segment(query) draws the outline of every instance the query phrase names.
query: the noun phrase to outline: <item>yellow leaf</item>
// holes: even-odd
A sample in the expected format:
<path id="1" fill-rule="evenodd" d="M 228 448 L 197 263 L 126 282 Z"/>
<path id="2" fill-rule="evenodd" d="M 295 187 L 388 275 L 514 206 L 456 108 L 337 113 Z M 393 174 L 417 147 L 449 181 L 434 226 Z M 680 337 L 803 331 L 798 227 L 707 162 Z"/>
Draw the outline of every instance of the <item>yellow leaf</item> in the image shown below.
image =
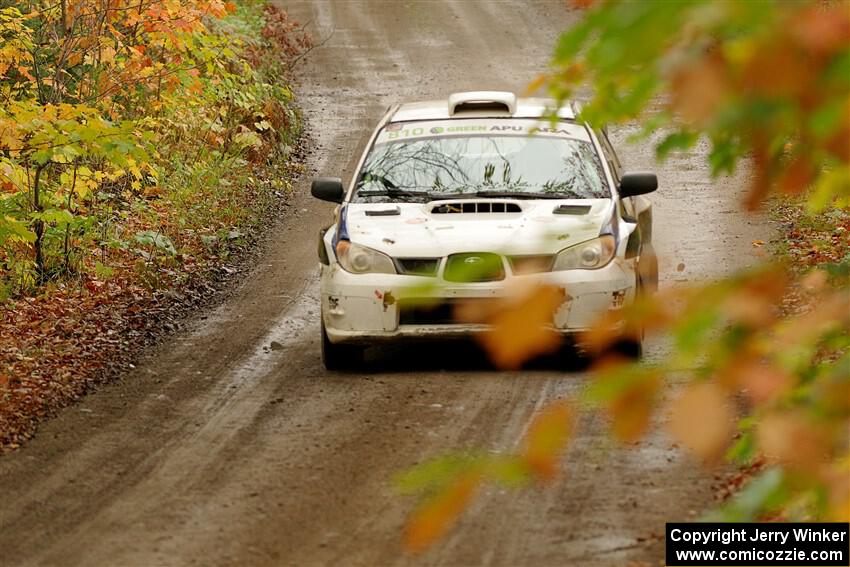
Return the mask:
<path id="1" fill-rule="evenodd" d="M 574 419 L 572 407 L 567 401 L 561 400 L 546 407 L 534 417 L 525 439 L 525 444 L 522 456 L 537 478 L 543 481 L 551 480 L 556 476 L 558 464 L 570 438 L 572 433 Z"/>
<path id="2" fill-rule="evenodd" d="M 481 476 L 473 472 L 462 475 L 423 505 L 414 515 L 408 523 L 404 536 L 404 544 L 407 549 L 413 552 L 419 552 L 423 551 L 446 533 L 449 528 L 468 504 L 475 493 L 481 481 Z"/>
<path id="3" fill-rule="evenodd" d="M 825 520 L 840 522 L 846 522 L 850 521 L 850 455 L 846 455 L 831 464 L 831 465 L 825 473 L 828 492 L 828 512 Z"/>

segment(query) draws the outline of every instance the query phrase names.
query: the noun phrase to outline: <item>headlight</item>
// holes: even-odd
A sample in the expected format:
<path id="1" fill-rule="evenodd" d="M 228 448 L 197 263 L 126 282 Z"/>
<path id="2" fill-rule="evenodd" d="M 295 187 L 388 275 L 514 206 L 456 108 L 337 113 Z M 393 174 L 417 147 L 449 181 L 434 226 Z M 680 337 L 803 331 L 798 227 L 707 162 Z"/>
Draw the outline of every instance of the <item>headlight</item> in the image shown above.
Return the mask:
<path id="1" fill-rule="evenodd" d="M 336 256 L 342 268 L 349 272 L 358 274 L 367 273 L 389 273 L 393 274 L 397 273 L 393 262 L 390 257 L 382 253 L 367 247 L 353 243 L 347 240 L 340 240 L 336 246 Z"/>
<path id="2" fill-rule="evenodd" d="M 607 265 L 614 257 L 616 250 L 616 241 L 612 235 L 604 235 L 597 238 L 565 249 L 559 252 L 553 266 L 553 271 L 558 271 L 574 269 L 596 269 Z"/>

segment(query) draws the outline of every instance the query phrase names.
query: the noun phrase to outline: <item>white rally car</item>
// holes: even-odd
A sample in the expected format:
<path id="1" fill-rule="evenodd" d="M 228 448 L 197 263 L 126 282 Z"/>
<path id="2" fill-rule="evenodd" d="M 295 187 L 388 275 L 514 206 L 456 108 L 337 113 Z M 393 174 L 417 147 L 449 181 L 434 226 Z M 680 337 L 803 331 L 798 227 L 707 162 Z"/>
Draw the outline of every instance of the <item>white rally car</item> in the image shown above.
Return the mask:
<path id="1" fill-rule="evenodd" d="M 625 303 L 657 286 L 657 262 L 651 248 L 651 204 L 643 195 L 657 189 L 657 177 L 651 173 L 624 173 L 604 130 L 599 132 L 576 120 L 576 105 L 563 106 L 552 121 L 553 100 L 518 98 L 507 92 L 453 93 L 447 100 L 411 103 L 390 108 L 374 131 L 347 190 L 339 178 L 317 178 L 312 185 L 312 196 L 339 204 L 335 211 L 335 223 L 320 235 L 322 357 L 327 369 L 345 369 L 362 361 L 364 347 L 385 340 L 466 336 L 486 329 L 487 325 L 456 320 L 454 315 L 456 304 L 501 296 L 512 278 L 529 278 L 565 289 L 564 304 L 553 314 L 552 328 L 574 337 L 607 311 L 621 309 Z M 631 340 L 631 352 L 640 356 L 640 342 Z"/>

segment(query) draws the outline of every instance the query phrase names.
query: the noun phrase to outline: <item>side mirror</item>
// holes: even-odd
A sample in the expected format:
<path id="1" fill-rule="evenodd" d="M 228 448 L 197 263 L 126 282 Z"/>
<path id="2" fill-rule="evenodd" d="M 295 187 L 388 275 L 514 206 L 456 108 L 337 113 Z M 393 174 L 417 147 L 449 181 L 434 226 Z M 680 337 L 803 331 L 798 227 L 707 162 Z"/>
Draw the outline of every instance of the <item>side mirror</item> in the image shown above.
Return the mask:
<path id="1" fill-rule="evenodd" d="M 312 182 L 311 189 L 311 193 L 313 197 L 322 200 L 337 203 L 341 203 L 345 194 L 341 179 L 332 177 L 321 177 L 316 179 Z"/>
<path id="2" fill-rule="evenodd" d="M 656 174 L 648 172 L 637 172 L 633 173 L 626 173 L 621 177 L 619 189 L 619 194 L 621 198 L 641 195 L 653 192 L 658 188 L 658 182 Z"/>

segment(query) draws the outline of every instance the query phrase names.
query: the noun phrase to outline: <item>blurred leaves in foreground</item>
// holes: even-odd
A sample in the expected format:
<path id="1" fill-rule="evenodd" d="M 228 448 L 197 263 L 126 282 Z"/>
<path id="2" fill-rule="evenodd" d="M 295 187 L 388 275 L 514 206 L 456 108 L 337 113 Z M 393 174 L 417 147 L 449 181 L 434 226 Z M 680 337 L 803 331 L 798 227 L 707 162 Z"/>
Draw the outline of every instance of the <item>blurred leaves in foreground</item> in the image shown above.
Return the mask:
<path id="1" fill-rule="evenodd" d="M 530 91 L 544 87 L 560 102 L 572 97 L 576 88 L 590 84 L 594 93 L 581 116 L 596 127 L 639 119 L 645 126 L 639 141 L 660 130 L 665 134 L 656 147 L 658 158 L 693 147 L 703 137 L 712 143 L 708 158 L 714 174 L 732 171 L 744 159 L 753 166 L 752 183 L 742 207 L 755 210 L 772 194 L 790 194 L 810 211 L 825 211 L 835 229 L 830 241 L 801 256 L 785 253 L 785 261 L 754 268 L 719 281 L 646 296 L 613 317 L 623 318 L 627 336 L 666 334 L 674 344 L 668 357 L 637 365 L 608 354 L 619 337 L 610 332 L 612 320 L 604 319 L 583 337 L 595 359 L 591 380 L 569 407 L 563 400 L 541 410 L 531 429 L 549 429 L 545 424 L 566 407 L 595 408 L 609 415 L 612 435 L 625 444 L 639 441 L 653 423 L 662 423 L 675 441 L 708 466 L 723 459 L 745 466 L 756 475 L 719 508 L 708 513 L 711 519 L 746 521 L 757 519 L 844 520 L 850 519 L 850 307 L 848 238 L 845 233 L 850 187 L 850 2 L 821 2 L 699 2 L 578 2 L 579 7 L 589 6 L 581 21 L 559 38 L 550 72 L 533 81 Z M 522 479 L 552 479 L 568 439 L 566 433 L 555 442 L 529 442 L 517 456 L 467 457 L 422 464 L 402 478 L 418 477 L 427 499 L 411 520 L 406 543 L 410 550 L 420 551 L 446 531 L 484 481 L 504 482 L 491 472 L 512 463 Z M 513 369 L 543 349 L 514 349 L 508 329 L 496 326 L 485 345 L 496 364 Z M 521 329 L 548 324 L 553 311 L 540 308 L 501 317 L 507 322 L 522 317 Z M 665 377 L 687 377 L 668 404 L 660 404 Z"/>
<path id="2" fill-rule="evenodd" d="M 574 409 L 569 402 L 562 400 L 551 404 L 534 416 L 524 439 L 521 451 L 516 454 L 496 455 L 486 453 L 449 455 L 427 462 L 398 476 L 396 484 L 401 493 L 422 494 L 423 502 L 408 524 L 405 533 L 405 545 L 410 550 L 421 551 L 429 546 L 446 532 L 469 503 L 482 483 L 489 481 L 507 487 L 521 487 L 533 482 L 546 482 L 555 478 L 560 460 L 571 436 L 574 424 Z"/>
<path id="3" fill-rule="evenodd" d="M 571 97 L 576 87 L 589 82 L 595 95 L 583 109 L 582 117 L 597 126 L 641 118 L 645 126 L 644 136 L 665 128 L 666 136 L 657 146 L 658 156 L 693 147 L 702 136 L 707 136 L 712 146 L 708 158 L 714 173 L 731 172 L 744 155 L 750 156 L 755 170 L 746 204 L 756 208 L 772 190 L 795 194 L 808 190 L 809 205 L 820 210 L 835 199 L 847 206 L 850 193 L 850 5 L 847 1 L 752 2 L 699 0 L 684 2 L 596 2 L 583 15 L 583 21 L 558 38 L 552 71 L 537 82 L 547 84 L 551 94 L 560 100 Z"/>

